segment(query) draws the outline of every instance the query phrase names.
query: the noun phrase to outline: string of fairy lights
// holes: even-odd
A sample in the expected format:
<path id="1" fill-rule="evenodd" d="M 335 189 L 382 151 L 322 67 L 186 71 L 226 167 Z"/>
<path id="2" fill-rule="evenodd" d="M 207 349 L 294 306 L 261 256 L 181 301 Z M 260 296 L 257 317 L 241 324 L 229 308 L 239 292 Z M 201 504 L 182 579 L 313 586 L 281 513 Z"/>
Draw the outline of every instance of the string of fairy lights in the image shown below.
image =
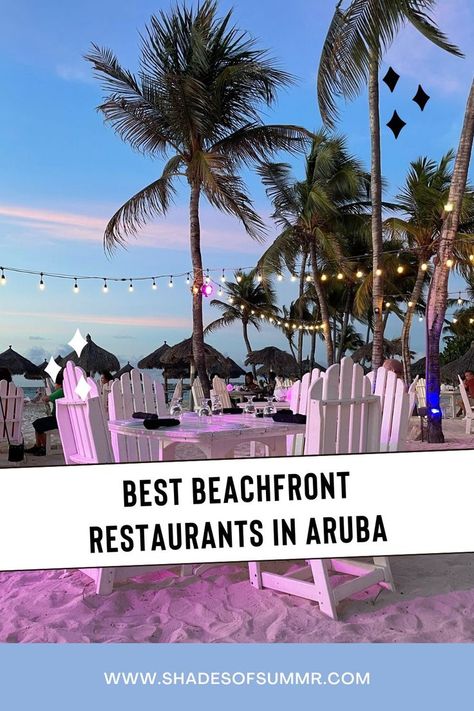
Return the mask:
<path id="1" fill-rule="evenodd" d="M 134 292 L 136 284 L 149 283 L 152 291 L 157 291 L 162 281 L 171 289 L 182 280 L 184 284 L 191 292 L 196 293 L 200 290 L 203 296 L 207 298 L 214 294 L 222 297 L 230 273 L 236 282 L 240 283 L 248 272 L 252 273 L 258 282 L 264 282 L 267 277 L 259 267 L 254 265 L 249 267 L 230 267 L 206 268 L 202 270 L 202 279 L 196 284 L 192 270 L 177 273 L 142 276 L 107 276 L 68 274 L 5 266 L 0 266 L 0 287 L 5 287 L 11 275 L 20 274 L 38 277 L 38 290 L 45 291 L 49 279 L 70 281 L 74 295 L 80 293 L 80 282 L 91 281 L 99 282 L 103 293 L 108 294 L 111 285 L 117 283 L 126 284 L 129 292 Z M 334 281 L 338 283 L 345 282 L 360 283 L 370 275 L 370 269 L 362 267 L 364 260 L 370 258 L 370 253 L 347 257 L 338 263 L 326 262 L 324 271 L 320 269 L 317 278 L 323 285 L 329 285 Z M 270 309 L 255 308 L 243 298 L 228 293 L 228 303 L 253 317 L 266 321 L 271 325 L 290 330 L 320 331 L 324 328 L 321 322 L 279 317 Z M 403 276 L 409 269 L 413 271 L 414 265 L 407 257 L 413 258 L 413 249 L 405 255 L 402 250 L 385 250 L 383 257 L 396 256 L 396 264 L 392 263 L 387 270 L 392 275 Z M 410 300 L 410 295 L 397 293 L 394 297 L 386 296 L 384 311 L 396 309 L 401 301 L 405 301 L 408 308 L 416 306 Z M 449 270 L 461 265 L 474 267 L 474 252 L 468 256 L 469 262 L 449 257 L 444 262 Z M 449 293 L 450 297 L 457 297 L 457 305 L 461 307 L 471 303 L 472 299 L 467 291 L 457 291 Z M 277 272 L 274 276 L 277 283 L 288 281 L 295 282 L 302 278 L 294 273 Z M 307 272 L 303 277 L 306 282 L 313 282 L 315 277 Z M 420 264 L 422 271 L 427 272 L 431 264 L 427 261 Z M 385 270 L 381 268 L 376 270 L 376 275 L 382 275 Z M 470 318 L 469 322 L 474 325 L 474 318 Z M 423 322 L 423 314 L 417 317 Z M 452 322 L 456 323 L 458 319 L 453 317 Z"/>

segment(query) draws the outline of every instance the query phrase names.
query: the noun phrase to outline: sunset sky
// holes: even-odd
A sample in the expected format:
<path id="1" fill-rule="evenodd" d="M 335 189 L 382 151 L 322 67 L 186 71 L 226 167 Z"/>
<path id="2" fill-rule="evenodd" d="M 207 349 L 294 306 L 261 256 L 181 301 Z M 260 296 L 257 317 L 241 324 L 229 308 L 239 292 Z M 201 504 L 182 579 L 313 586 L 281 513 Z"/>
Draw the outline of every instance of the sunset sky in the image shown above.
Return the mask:
<path id="1" fill-rule="evenodd" d="M 2 6 L 0 53 L 2 100 L 0 107 L 0 266 L 83 275 L 129 277 L 186 273 L 190 269 L 186 186 L 181 190 L 175 207 L 165 219 L 147 227 L 129 247 L 110 258 L 103 253 L 102 236 L 106 221 L 125 200 L 159 175 L 163 161 L 152 161 L 132 152 L 104 123 L 95 108 L 102 98 L 99 84 L 83 57 L 92 42 L 112 48 L 126 67 L 136 69 L 139 35 L 152 13 L 171 8 L 169 0 L 83 0 L 79 3 L 46 0 L 40 3 L 17 0 Z M 80 294 L 73 294 L 73 281 L 46 279 L 46 290 L 39 292 L 37 276 L 7 273 L 7 285 L 0 289 L 0 352 L 10 345 L 36 362 L 64 350 L 77 326 L 101 345 L 117 354 L 122 362 L 137 360 L 166 341 L 176 343 L 191 334 L 191 303 L 184 276 L 174 278 L 174 289 L 168 289 L 167 278 L 159 281 L 159 290 L 151 291 L 151 282 L 136 284 L 133 294 L 128 293 L 128 283 L 111 284 L 105 296 L 98 281 L 80 282 Z M 381 84 L 381 117 L 383 128 L 383 170 L 391 196 L 402 183 L 409 162 L 423 154 L 437 160 L 450 148 L 456 148 L 474 63 L 474 3 L 470 0 L 440 0 L 437 18 L 442 29 L 466 54 L 464 61 L 449 56 L 406 28 L 383 62 L 381 77 L 390 64 L 402 77 L 393 95 Z M 336 1 L 330 0 L 236 0 L 234 20 L 240 28 L 249 30 L 297 80 L 297 84 L 281 94 L 278 105 L 264 117 L 269 122 L 296 123 L 316 130 L 321 124 L 316 101 L 315 76 L 321 48 Z M 252 266 L 261 251 L 235 220 L 223 216 L 204 204 L 202 209 L 203 255 L 205 267 L 227 269 Z M 366 94 L 342 109 L 339 131 L 347 135 L 350 150 L 368 164 L 369 141 Z M 242 364 L 245 350 L 238 325 L 213 335 L 208 341 Z M 260 333 L 249 333 L 254 348 L 272 344 L 287 347 L 283 337 L 267 325 Z M 258 211 L 266 217 L 270 207 L 257 178 L 248 172 L 245 176 Z M 385 125 L 395 108 L 407 123 L 397 142 Z M 420 82 L 431 98 L 423 113 L 411 100 Z M 297 295 L 295 283 L 277 284 L 281 303 L 288 304 Z M 423 325 L 416 322 L 413 334 L 413 350 L 423 352 Z M 400 325 L 393 316 L 388 335 L 399 335 Z M 205 323 L 219 315 L 205 304 Z M 296 175 L 301 172 L 302 159 L 293 159 Z M 223 0 L 220 4 L 222 14 L 233 4 Z M 320 341 L 316 358 L 323 360 L 323 346 Z M 269 240 L 274 233 L 269 220 Z"/>

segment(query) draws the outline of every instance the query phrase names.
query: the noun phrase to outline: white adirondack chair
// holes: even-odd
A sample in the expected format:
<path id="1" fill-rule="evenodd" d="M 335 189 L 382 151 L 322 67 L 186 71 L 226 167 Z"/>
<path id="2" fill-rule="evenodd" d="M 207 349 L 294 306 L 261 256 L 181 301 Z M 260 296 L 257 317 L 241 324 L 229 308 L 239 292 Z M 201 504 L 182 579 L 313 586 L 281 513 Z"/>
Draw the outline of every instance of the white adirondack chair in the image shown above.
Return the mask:
<path id="1" fill-rule="evenodd" d="M 416 398 L 417 408 L 426 408 L 426 380 L 423 378 L 419 378 L 416 385 Z"/>
<path id="2" fill-rule="evenodd" d="M 183 383 L 181 378 L 177 383 L 173 392 L 171 400 L 181 399 L 183 396 Z"/>
<path id="3" fill-rule="evenodd" d="M 309 392 L 312 386 L 321 376 L 321 372 L 318 368 L 314 368 L 311 372 L 305 373 L 299 383 L 299 387 L 295 389 L 295 383 L 292 387 L 292 391 L 290 397 L 290 409 L 296 414 L 307 415 L 309 396 Z M 288 438 L 287 454 L 293 456 L 300 456 L 304 453 L 305 439 L 305 435 L 297 435 Z"/>
<path id="4" fill-rule="evenodd" d="M 56 413 L 66 464 L 89 464 L 112 463 L 114 459 L 102 400 L 98 392 L 97 384 L 90 378 L 86 378 L 84 371 L 69 361 L 64 371 L 64 382 L 63 387 L 65 397 L 56 401 Z M 94 568 L 80 569 L 95 581 L 96 593 L 104 595 L 112 592 L 114 584 L 132 577 L 157 570 L 163 566 L 125 566 L 127 567 Z M 85 399 L 81 398 L 76 391 L 82 377 L 91 388 Z M 181 576 L 192 574 L 192 566 L 181 566 Z"/>
<path id="5" fill-rule="evenodd" d="M 396 373 L 380 367 L 377 372 L 374 394 L 380 396 L 382 411 L 382 418 L 380 444 L 380 451 L 398 451 L 401 445 L 406 441 L 410 414 L 410 399 L 403 380 L 397 377 Z M 366 377 L 370 380 L 373 391 L 374 372 L 372 371 Z"/>
<path id="6" fill-rule="evenodd" d="M 464 384 L 460 376 L 458 376 L 460 392 L 466 415 L 465 414 L 466 424 L 466 434 L 470 434 L 472 431 L 472 423 L 474 419 L 474 405 L 470 403 Z"/>
<path id="7" fill-rule="evenodd" d="M 311 387 L 306 430 L 305 454 L 327 454 L 373 452 L 380 450 L 381 414 L 380 396 L 371 394 L 371 382 L 363 375 L 363 369 L 349 358 L 343 358 L 340 364 L 332 365 Z M 257 588 L 268 588 L 317 601 L 322 612 L 337 620 L 337 602 L 376 584 L 393 590 L 394 586 L 388 558 L 376 557 L 371 564 L 354 559 L 315 559 L 306 561 L 305 565 L 288 574 L 282 575 L 262 570 L 262 563 L 249 563 L 250 583 Z M 330 571 L 351 576 L 350 580 L 333 586 L 330 578 Z"/>
<path id="8" fill-rule="evenodd" d="M 199 406 L 204 398 L 204 392 L 198 375 L 193 381 L 191 389 L 192 393 L 193 407 L 195 408 Z"/>
<path id="9" fill-rule="evenodd" d="M 112 383 L 108 401 L 109 419 L 114 420 L 122 420 L 131 419 L 134 412 L 143 412 L 156 414 L 160 417 L 166 417 L 168 413 L 162 384 L 158 381 L 154 381 L 147 375 L 134 368 L 130 373 L 126 373 Z M 159 461 L 159 442 L 112 433 L 111 438 L 115 461 Z"/>
<path id="10" fill-rule="evenodd" d="M 231 399 L 224 380 L 218 376 L 214 376 L 212 382 L 212 386 L 211 395 L 215 395 L 219 397 L 224 408 L 228 408 L 232 407 Z"/>
<path id="11" fill-rule="evenodd" d="M 24 405 L 24 394 L 22 389 L 18 387 L 12 382 L 9 383 L 4 380 L 0 380 L 0 398 L 5 418 L 5 421 L 0 407 L 0 444 L 10 441 L 13 444 L 18 444 L 22 442 L 22 421 Z"/>

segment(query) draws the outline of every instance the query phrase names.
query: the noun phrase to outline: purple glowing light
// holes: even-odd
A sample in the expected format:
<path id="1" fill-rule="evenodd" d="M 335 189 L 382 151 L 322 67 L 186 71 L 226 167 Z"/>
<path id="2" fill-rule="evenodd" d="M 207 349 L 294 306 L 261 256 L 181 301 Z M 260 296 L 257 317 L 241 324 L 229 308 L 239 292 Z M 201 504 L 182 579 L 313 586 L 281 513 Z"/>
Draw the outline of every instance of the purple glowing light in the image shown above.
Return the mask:
<path id="1" fill-rule="evenodd" d="M 228 392 L 232 392 L 234 390 L 234 386 L 230 383 L 226 385 L 226 389 Z"/>
<path id="2" fill-rule="evenodd" d="M 213 288 L 211 284 L 203 284 L 201 288 L 201 292 L 203 296 L 208 297 L 213 293 Z"/>

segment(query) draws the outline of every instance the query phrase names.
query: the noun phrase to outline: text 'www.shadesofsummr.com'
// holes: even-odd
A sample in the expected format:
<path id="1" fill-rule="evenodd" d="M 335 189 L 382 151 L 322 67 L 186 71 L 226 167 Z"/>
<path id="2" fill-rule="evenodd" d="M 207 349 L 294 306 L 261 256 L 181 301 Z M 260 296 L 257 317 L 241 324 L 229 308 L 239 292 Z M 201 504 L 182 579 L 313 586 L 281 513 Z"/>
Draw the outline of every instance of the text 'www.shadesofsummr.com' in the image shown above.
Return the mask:
<path id="1" fill-rule="evenodd" d="M 127 672 L 103 672 L 106 686 L 238 686 L 341 686 L 369 686 L 371 682 L 370 672 L 352 672 L 348 671 L 340 672 L 333 671 L 326 673 L 311 671 L 302 672 L 236 671 L 190 672 Z"/>

